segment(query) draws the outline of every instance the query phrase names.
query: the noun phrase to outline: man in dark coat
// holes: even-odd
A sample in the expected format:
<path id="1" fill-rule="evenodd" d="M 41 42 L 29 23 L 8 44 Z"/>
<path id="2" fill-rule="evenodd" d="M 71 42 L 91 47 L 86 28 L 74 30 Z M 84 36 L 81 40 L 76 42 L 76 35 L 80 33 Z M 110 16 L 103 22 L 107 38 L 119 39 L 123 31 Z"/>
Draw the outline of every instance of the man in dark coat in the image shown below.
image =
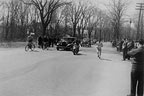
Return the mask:
<path id="1" fill-rule="evenodd" d="M 120 52 L 122 52 L 122 46 L 124 42 L 122 39 L 119 46 L 120 48 Z"/>
<path id="2" fill-rule="evenodd" d="M 136 49 L 132 49 L 129 53 L 128 51 L 128 55 L 132 57 L 133 59 L 132 63 L 131 78 L 131 94 L 127 96 L 136 96 L 136 92 L 137 92 L 137 96 L 143 96 L 143 86 L 144 82 L 143 84 L 144 77 L 143 79 L 144 72 L 143 74 L 144 70 L 144 40 L 141 40 L 139 41 L 140 47 Z"/>
<path id="3" fill-rule="evenodd" d="M 39 36 L 38 39 L 38 47 L 41 48 L 43 47 L 43 40 L 41 36 Z"/>
<path id="4" fill-rule="evenodd" d="M 122 45 L 123 53 L 123 59 L 124 61 L 128 58 L 126 58 L 127 56 L 128 48 L 127 44 L 128 46 L 128 42 L 127 39 L 124 39 L 123 46 Z"/>
<path id="5" fill-rule="evenodd" d="M 48 49 L 48 37 L 45 35 L 43 39 L 43 49 Z"/>

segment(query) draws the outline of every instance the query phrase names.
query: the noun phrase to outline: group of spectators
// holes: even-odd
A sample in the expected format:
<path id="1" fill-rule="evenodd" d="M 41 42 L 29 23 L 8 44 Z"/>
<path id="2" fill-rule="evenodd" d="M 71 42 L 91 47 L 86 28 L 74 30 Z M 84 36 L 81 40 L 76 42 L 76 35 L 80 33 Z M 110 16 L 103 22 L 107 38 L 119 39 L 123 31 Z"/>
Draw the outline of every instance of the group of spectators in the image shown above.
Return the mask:
<path id="1" fill-rule="evenodd" d="M 39 36 L 37 40 L 38 44 L 38 48 L 47 49 L 49 47 L 54 47 L 54 44 L 56 44 L 57 40 L 52 38 L 47 38 L 49 37 L 45 35 L 44 37 L 40 36 Z"/>
<path id="2" fill-rule="evenodd" d="M 114 40 L 114 42 L 112 42 L 113 47 L 115 44 L 115 48 L 116 46 L 118 51 L 122 51 L 123 53 L 123 60 L 129 59 L 128 60 L 131 58 L 132 60 L 131 59 L 132 63 L 132 67 L 130 77 L 131 75 L 131 83 L 130 94 L 126 96 L 143 96 L 144 86 L 144 40 L 142 39 L 141 39 L 138 41 L 130 41 L 126 39 L 124 39 L 117 44 Z"/>
<path id="3" fill-rule="evenodd" d="M 112 46 L 117 48 L 117 51 L 122 52 L 123 52 L 123 60 L 125 61 L 127 58 L 129 61 L 130 57 L 127 56 L 127 52 L 130 51 L 135 48 L 135 49 L 138 48 L 138 41 L 129 40 L 125 38 L 123 39 L 122 40 L 118 42 L 114 41 L 112 42 Z"/>

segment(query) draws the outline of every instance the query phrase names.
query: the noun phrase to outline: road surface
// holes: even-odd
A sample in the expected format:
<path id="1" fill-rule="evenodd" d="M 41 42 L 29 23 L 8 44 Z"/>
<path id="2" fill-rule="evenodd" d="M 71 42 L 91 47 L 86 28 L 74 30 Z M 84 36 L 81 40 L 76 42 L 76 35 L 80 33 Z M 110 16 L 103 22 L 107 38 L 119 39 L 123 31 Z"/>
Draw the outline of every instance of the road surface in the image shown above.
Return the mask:
<path id="1" fill-rule="evenodd" d="M 23 48 L 4 49 L 0 49 L 0 96 L 125 96 L 129 94 L 130 80 L 130 73 L 131 65 L 129 61 L 122 61 L 122 56 L 115 50 L 117 49 L 111 48 L 111 43 L 104 43 L 102 55 L 102 60 L 98 59 L 95 46 L 91 48 L 81 48 L 79 55 L 75 56 L 69 51 L 57 51 L 53 47 L 48 50 L 44 50 L 37 49 L 33 52 L 25 52 Z"/>

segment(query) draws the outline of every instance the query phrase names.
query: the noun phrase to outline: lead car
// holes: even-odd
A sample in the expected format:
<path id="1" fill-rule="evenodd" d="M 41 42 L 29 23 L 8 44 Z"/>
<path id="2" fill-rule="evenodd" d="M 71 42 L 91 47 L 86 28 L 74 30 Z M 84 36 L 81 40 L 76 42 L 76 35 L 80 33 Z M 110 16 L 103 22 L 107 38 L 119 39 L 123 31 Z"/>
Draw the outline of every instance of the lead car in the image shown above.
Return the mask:
<path id="1" fill-rule="evenodd" d="M 59 50 L 64 50 L 71 51 L 73 47 L 73 42 L 77 39 L 74 37 L 63 37 L 57 44 L 57 45 L 56 49 Z"/>

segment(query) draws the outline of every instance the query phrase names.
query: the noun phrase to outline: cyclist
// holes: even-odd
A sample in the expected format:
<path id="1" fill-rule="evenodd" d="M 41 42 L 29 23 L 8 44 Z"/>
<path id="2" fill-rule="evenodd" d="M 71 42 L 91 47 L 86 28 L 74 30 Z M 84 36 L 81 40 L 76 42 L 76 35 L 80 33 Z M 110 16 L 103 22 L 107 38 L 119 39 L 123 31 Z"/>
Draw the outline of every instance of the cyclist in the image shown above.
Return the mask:
<path id="1" fill-rule="evenodd" d="M 32 34 L 30 34 L 27 38 L 28 44 L 32 44 L 33 40 Z"/>
<path id="2" fill-rule="evenodd" d="M 33 36 L 32 32 L 27 38 L 28 44 L 27 44 L 30 49 L 33 50 L 31 49 L 32 47 L 33 44 L 34 46 L 33 42 L 33 38 L 32 34 Z"/>

